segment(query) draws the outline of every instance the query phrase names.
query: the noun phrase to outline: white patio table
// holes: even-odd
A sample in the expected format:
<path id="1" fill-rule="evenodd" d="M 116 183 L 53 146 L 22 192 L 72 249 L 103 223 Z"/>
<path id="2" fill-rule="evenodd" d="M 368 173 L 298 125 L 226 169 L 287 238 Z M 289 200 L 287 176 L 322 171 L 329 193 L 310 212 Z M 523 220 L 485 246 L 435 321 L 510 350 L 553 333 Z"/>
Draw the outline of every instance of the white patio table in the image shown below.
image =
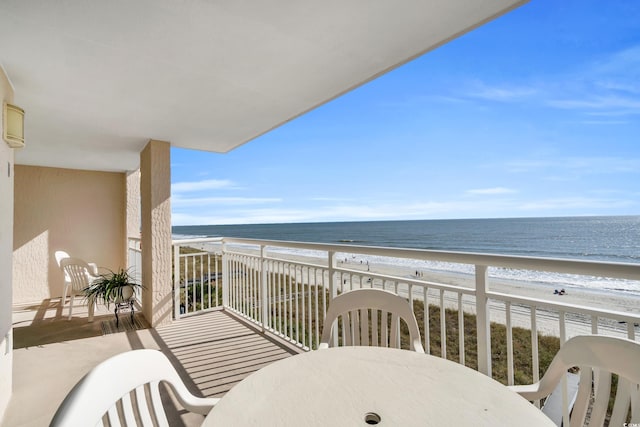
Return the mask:
<path id="1" fill-rule="evenodd" d="M 339 347 L 309 352 L 284 359 L 259 370 L 246 378 L 227 393 L 205 418 L 203 426 L 362 426 L 378 424 L 382 426 L 550 426 L 554 425 L 539 409 L 498 382 L 476 371 L 453 362 L 436 357 L 405 350 L 363 346 L 359 347 Z"/>

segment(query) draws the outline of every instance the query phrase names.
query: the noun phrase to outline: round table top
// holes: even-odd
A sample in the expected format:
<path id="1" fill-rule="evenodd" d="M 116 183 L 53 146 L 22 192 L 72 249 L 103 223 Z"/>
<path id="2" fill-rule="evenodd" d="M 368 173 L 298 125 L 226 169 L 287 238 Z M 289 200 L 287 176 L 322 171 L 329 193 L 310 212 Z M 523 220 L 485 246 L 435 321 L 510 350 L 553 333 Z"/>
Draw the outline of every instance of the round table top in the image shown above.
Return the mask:
<path id="1" fill-rule="evenodd" d="M 474 370 L 444 359 L 410 351 L 375 347 L 337 347 L 296 355 L 274 363 L 250 375 L 227 393 L 206 417 L 203 426 L 363 426 L 374 424 L 377 415 L 380 426 L 447 426 L 554 425 L 539 409 L 511 390 L 494 380 Z"/>

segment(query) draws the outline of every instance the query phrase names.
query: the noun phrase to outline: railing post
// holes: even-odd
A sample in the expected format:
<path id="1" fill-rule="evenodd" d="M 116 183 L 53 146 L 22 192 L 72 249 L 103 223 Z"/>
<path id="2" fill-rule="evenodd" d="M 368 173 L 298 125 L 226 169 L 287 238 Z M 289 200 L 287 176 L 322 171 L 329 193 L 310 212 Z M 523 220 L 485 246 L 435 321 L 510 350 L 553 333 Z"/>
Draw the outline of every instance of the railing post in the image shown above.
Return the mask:
<path id="1" fill-rule="evenodd" d="M 335 251 L 328 251 L 328 264 L 329 286 L 329 295 L 331 301 L 336 295 L 337 289 L 335 281 Z"/>
<path id="2" fill-rule="evenodd" d="M 491 349 L 490 322 L 488 308 L 488 299 L 486 295 L 488 289 L 487 285 L 488 281 L 488 267 L 484 265 L 475 265 L 476 305 L 477 337 L 478 370 L 488 376 L 492 377 L 491 360 Z"/>
<path id="3" fill-rule="evenodd" d="M 230 281 L 228 267 L 228 256 L 226 250 L 226 244 L 223 239 L 221 244 L 222 258 L 222 300 L 223 310 L 229 307 L 229 291 Z"/>
<path id="4" fill-rule="evenodd" d="M 269 304 L 267 290 L 267 273 L 266 246 L 261 245 L 260 250 L 260 266 L 261 272 L 260 272 L 261 312 L 261 318 L 262 332 L 265 332 L 268 320 L 268 312 Z"/>
<path id="5" fill-rule="evenodd" d="M 180 244 L 174 244 L 174 276 L 173 280 L 174 294 L 174 299 L 173 303 L 174 307 L 174 319 L 178 320 L 181 316 L 180 307 L 180 292 L 181 288 L 180 283 Z"/>
<path id="6" fill-rule="evenodd" d="M 332 300 L 337 296 L 337 286 L 335 274 L 336 257 L 335 251 L 328 251 L 328 263 L 329 285 L 329 299 L 328 304 L 330 305 Z M 334 332 L 332 336 L 333 342 L 330 344 L 334 347 L 338 345 L 338 334 Z M 326 314 L 324 312 L 323 319 Z"/>

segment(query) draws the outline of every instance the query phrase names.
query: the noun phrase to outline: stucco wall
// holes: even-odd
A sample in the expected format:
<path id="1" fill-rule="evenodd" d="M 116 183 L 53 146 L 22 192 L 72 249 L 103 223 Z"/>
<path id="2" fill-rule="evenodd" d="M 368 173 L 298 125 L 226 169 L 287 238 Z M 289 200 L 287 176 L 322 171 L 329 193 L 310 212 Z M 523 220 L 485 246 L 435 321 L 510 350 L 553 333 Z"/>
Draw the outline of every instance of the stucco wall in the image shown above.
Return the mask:
<path id="1" fill-rule="evenodd" d="M 38 302 L 47 298 L 58 297 L 62 294 L 63 276 L 56 263 L 54 256 L 55 250 L 64 250 L 71 255 L 113 270 L 126 266 L 126 175 L 122 173 L 87 171 L 17 165 L 15 169 L 13 271 L 13 303 Z"/>
<path id="2" fill-rule="evenodd" d="M 132 237 L 139 238 L 141 230 L 141 212 L 140 205 L 141 207 L 140 194 L 140 169 L 130 172 L 126 175 L 126 201 L 127 205 L 126 212 L 127 219 L 126 224 L 128 237 Z"/>
<path id="3" fill-rule="evenodd" d="M 4 141 L 0 136 L 0 195 L 2 199 L 0 203 L 0 421 L 3 416 L 11 395 L 12 385 L 12 350 L 11 329 L 12 281 L 13 213 L 14 152 Z M 0 65 L 0 109 L 3 102 L 13 102 L 13 91 L 2 67 Z M 0 118 L 0 135 L 2 134 L 2 122 Z"/>

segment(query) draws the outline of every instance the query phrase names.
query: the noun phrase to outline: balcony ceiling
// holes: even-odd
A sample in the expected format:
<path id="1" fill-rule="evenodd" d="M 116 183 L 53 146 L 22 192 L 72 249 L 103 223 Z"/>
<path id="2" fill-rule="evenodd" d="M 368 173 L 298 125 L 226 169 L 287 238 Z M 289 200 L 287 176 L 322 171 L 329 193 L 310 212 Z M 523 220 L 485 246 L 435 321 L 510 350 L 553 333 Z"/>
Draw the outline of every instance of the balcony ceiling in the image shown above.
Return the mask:
<path id="1" fill-rule="evenodd" d="M 114 171 L 137 169 L 140 151 L 149 139 L 165 140 L 178 147 L 224 153 L 372 79 L 521 4 L 527 0 L 391 0 L 259 1 L 164 0 L 118 1 L 86 0 L 1 0 L 0 5 L 0 61 L 15 88 L 14 102 L 26 110 L 26 147 L 15 152 L 17 164 Z"/>

